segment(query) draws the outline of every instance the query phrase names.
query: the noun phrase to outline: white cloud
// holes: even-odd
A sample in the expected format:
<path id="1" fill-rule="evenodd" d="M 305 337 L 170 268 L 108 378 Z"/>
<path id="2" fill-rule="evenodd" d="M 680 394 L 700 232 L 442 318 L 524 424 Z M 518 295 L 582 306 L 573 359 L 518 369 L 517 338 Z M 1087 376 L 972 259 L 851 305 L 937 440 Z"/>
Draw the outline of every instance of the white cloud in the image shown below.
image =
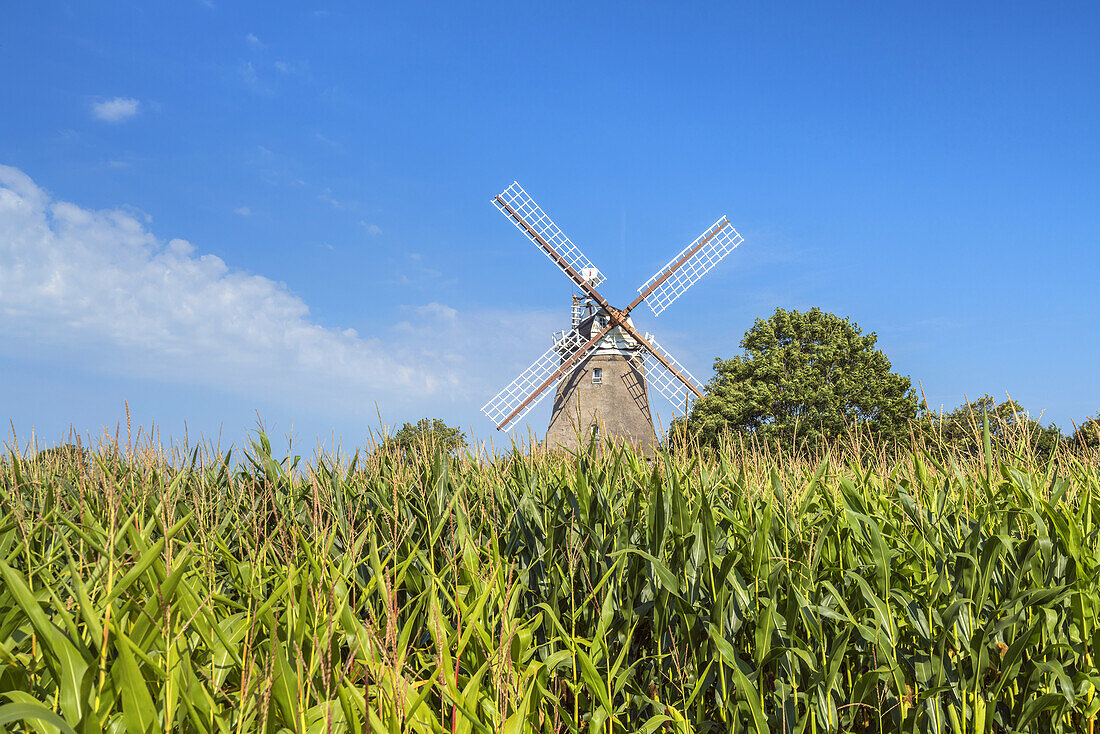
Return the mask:
<path id="1" fill-rule="evenodd" d="M 370 236 L 375 236 L 382 234 L 382 229 L 378 225 L 361 220 L 360 224 Z"/>
<path id="2" fill-rule="evenodd" d="M 108 100 L 95 101 L 92 105 L 93 116 L 100 120 L 108 122 L 120 122 L 128 119 L 136 115 L 140 108 L 139 100 L 131 98 L 116 97 Z"/>
<path id="3" fill-rule="evenodd" d="M 265 44 L 253 33 L 248 33 L 245 37 L 246 41 L 251 47 L 259 49 L 264 47 Z"/>
<path id="4" fill-rule="evenodd" d="M 332 196 L 332 190 L 327 187 L 317 194 L 317 199 L 326 202 L 336 209 L 344 209 L 348 206 L 350 202 L 337 199 Z M 303 185 L 306 182 L 300 181 Z"/>
<path id="5" fill-rule="evenodd" d="M 233 212 L 234 213 L 244 217 L 250 217 L 253 213 L 249 206 L 241 206 L 234 209 Z"/>
<path id="6" fill-rule="evenodd" d="M 254 87 L 259 84 L 259 80 L 253 64 L 249 61 L 243 63 L 239 66 L 238 71 L 243 81 L 250 86 Z"/>
<path id="7" fill-rule="evenodd" d="M 262 76 L 252 61 L 244 61 L 238 66 L 237 71 L 240 78 L 246 87 L 252 92 L 258 95 L 265 96 L 274 96 L 277 92 L 276 86 L 270 82 L 266 76 Z"/>
<path id="8" fill-rule="evenodd" d="M 422 306 L 413 307 L 414 311 L 423 316 L 428 316 L 438 320 L 447 321 L 455 321 L 458 313 L 456 309 L 436 302 L 432 302 Z"/>
<path id="9" fill-rule="evenodd" d="M 235 393 L 346 414 L 372 413 L 375 400 L 390 406 L 456 400 L 470 389 L 483 392 L 481 384 L 455 368 L 487 325 L 477 321 L 494 315 L 476 314 L 465 321 L 455 309 L 434 302 L 411 311 L 407 330 L 389 329 L 377 338 L 364 338 L 352 330 L 323 327 L 311 317 L 308 305 L 280 283 L 231 268 L 216 255 L 199 254 L 193 245 L 181 239 L 159 240 L 137 218 L 122 210 L 92 211 L 52 197 L 18 169 L 0 165 L 0 342 L 14 355 L 29 350 L 41 359 L 58 354 L 97 370 L 213 387 Z"/>

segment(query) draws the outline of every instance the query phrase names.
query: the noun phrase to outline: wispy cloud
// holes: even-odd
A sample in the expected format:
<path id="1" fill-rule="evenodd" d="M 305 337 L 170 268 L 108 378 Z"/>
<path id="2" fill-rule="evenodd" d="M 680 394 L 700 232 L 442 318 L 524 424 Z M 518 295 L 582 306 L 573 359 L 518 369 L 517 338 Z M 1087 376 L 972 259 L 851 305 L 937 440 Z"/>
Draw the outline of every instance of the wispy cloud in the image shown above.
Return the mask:
<path id="1" fill-rule="evenodd" d="M 406 253 L 404 258 L 390 260 L 395 272 L 392 277 L 386 280 L 387 284 L 407 287 L 425 293 L 437 294 L 448 290 L 457 284 L 457 279 L 452 277 L 445 279 L 442 271 L 427 264 L 419 252 Z"/>
<path id="2" fill-rule="evenodd" d="M 140 107 L 139 100 L 132 98 L 115 97 L 110 99 L 101 100 L 92 103 L 92 114 L 97 119 L 108 122 L 121 122 L 131 118 L 138 114 Z"/>
<path id="3" fill-rule="evenodd" d="M 382 234 L 382 229 L 378 225 L 373 223 L 369 223 L 364 220 L 360 220 L 360 226 L 362 226 L 368 235 L 375 236 Z"/>
<path id="4" fill-rule="evenodd" d="M 326 187 L 316 195 L 318 199 L 329 204 L 334 208 L 339 209 L 344 209 L 355 202 L 351 202 L 335 198 L 331 189 Z"/>
<path id="5" fill-rule="evenodd" d="M 317 400 L 334 409 L 357 403 L 369 407 L 382 396 L 396 403 L 449 394 L 462 377 L 440 363 L 424 362 L 423 350 L 394 332 L 389 341 L 361 336 L 353 330 L 324 327 L 312 320 L 307 304 L 280 283 L 230 267 L 216 255 L 200 254 L 185 240 L 160 241 L 134 216 L 121 210 L 92 211 L 52 197 L 18 169 L 0 165 L 0 333 L 13 343 L 35 344 L 35 353 L 55 351 L 77 355 L 95 369 L 211 386 L 251 396 L 281 395 L 291 402 Z M 439 330 L 433 307 L 409 323 Z"/>
<path id="6" fill-rule="evenodd" d="M 288 80 L 293 79 L 299 83 L 311 86 L 315 86 L 315 80 L 308 60 L 303 59 L 293 60 L 280 59 L 273 62 L 272 67 L 273 69 Z"/>
<path id="7" fill-rule="evenodd" d="M 251 47 L 255 49 L 261 49 L 265 47 L 265 45 L 256 35 L 252 33 L 248 33 L 245 37 L 247 44 Z"/>
<path id="8" fill-rule="evenodd" d="M 331 189 L 326 188 L 321 192 L 316 195 L 318 199 L 329 204 L 334 208 L 341 209 L 345 207 L 345 203 L 342 201 L 335 198 L 331 195 Z"/>
<path id="9" fill-rule="evenodd" d="M 240 61 L 237 67 L 237 75 L 249 90 L 259 95 L 269 97 L 277 95 L 280 90 L 281 79 L 272 72 L 272 67 L 259 59 Z M 279 65 L 283 62 L 276 62 L 274 66 L 279 75 L 298 74 L 295 68 L 283 64 L 284 68 L 280 70 Z"/>
<path id="10" fill-rule="evenodd" d="M 257 94 L 265 96 L 271 96 L 275 94 L 275 87 L 265 80 L 260 77 L 254 64 L 250 61 L 244 61 L 239 65 L 237 70 L 240 78 L 251 91 Z"/>
<path id="11" fill-rule="evenodd" d="M 422 306 L 411 307 L 413 311 L 423 316 L 429 316 L 436 319 L 444 321 L 454 321 L 457 317 L 458 312 L 457 309 L 435 302 L 431 302 Z"/>
<path id="12" fill-rule="evenodd" d="M 250 217 L 253 213 L 249 206 L 241 206 L 234 209 L 232 212 L 243 217 Z"/>
<path id="13" fill-rule="evenodd" d="M 340 150 L 344 147 L 340 143 L 327 137 L 319 132 L 314 132 L 314 139 L 335 150 Z"/>

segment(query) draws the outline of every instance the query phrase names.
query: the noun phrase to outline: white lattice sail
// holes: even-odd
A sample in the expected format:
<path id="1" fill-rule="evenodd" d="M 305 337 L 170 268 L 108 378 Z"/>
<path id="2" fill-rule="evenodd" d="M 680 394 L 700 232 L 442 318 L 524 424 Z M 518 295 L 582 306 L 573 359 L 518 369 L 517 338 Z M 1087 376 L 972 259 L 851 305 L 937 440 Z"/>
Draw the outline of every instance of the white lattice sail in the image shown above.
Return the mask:
<path id="1" fill-rule="evenodd" d="M 645 300 L 655 315 L 659 315 L 666 308 L 727 255 L 743 242 L 743 238 L 732 226 L 726 217 L 722 217 L 712 226 L 679 253 L 664 267 L 638 289 L 639 294 L 643 292 L 653 283 L 659 279 L 687 254 L 692 253 L 673 273 L 648 295 Z"/>
<path id="2" fill-rule="evenodd" d="M 585 281 L 593 287 L 599 286 L 605 279 L 601 273 L 533 200 L 517 182 L 513 182 L 508 188 L 492 200 L 495 206 L 553 262 L 561 267 L 554 257 L 532 233 L 536 234 L 566 262 L 582 280 L 569 275 L 578 285 L 583 287 Z M 568 277 L 569 272 L 562 268 Z M 517 222 L 516 216 L 523 220 Z"/>
<path id="3" fill-rule="evenodd" d="M 560 379 L 560 377 L 527 404 L 506 423 L 502 423 L 511 414 L 571 356 L 588 342 L 577 330 L 571 330 L 555 340 L 555 344 L 480 409 L 500 430 L 509 430 L 513 427 L 550 392 Z"/>
<path id="4" fill-rule="evenodd" d="M 686 410 L 688 396 L 692 394 L 683 381 L 672 372 L 648 350 L 644 350 L 646 371 L 645 376 L 648 387 L 657 390 L 672 406 L 676 411 L 683 414 Z M 702 393 L 703 387 L 696 378 L 663 347 L 656 340 L 651 334 L 645 333 L 646 340 L 670 363 Z"/>

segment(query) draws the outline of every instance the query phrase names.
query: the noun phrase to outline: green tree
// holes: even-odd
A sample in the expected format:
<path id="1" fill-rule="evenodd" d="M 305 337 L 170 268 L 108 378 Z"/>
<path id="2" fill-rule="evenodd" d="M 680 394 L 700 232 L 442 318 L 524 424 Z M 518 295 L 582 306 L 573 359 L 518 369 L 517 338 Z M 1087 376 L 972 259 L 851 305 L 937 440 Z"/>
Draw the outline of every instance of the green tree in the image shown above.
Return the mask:
<path id="1" fill-rule="evenodd" d="M 768 319 L 758 319 L 741 340 L 745 355 L 715 360 L 715 375 L 708 383 L 705 396 L 697 401 L 682 428 L 688 436 L 696 436 L 705 444 L 712 444 L 726 431 L 789 444 L 796 438 L 810 445 L 844 436 L 856 425 L 886 439 L 900 439 L 908 434 L 909 422 L 917 416 L 917 401 L 909 378 L 893 373 L 888 357 L 876 347 L 876 333 L 865 334 L 852 321 L 815 308 L 807 312 L 779 309 Z"/>
<path id="2" fill-rule="evenodd" d="M 64 472 L 74 471 L 78 473 L 90 465 L 90 456 L 88 450 L 71 443 L 67 443 L 41 450 L 35 456 L 35 461 L 41 466 Z"/>
<path id="3" fill-rule="evenodd" d="M 949 413 L 925 415 L 921 423 L 923 434 L 935 444 L 939 444 L 955 453 L 978 455 L 982 450 L 982 434 L 983 414 L 988 416 L 990 436 L 993 443 L 1018 449 L 1024 441 L 1036 454 L 1048 456 L 1057 449 L 1063 438 L 1061 431 L 1054 423 L 1045 426 L 1031 418 L 1027 410 L 1017 401 L 1006 400 L 998 404 L 991 395 L 986 394 L 980 398 L 964 403 Z"/>
<path id="4" fill-rule="evenodd" d="M 440 451 L 448 455 L 463 449 L 467 446 L 465 434 L 457 428 L 449 426 L 441 419 L 422 418 L 414 424 L 407 422 L 397 431 L 385 440 L 384 447 L 407 455 L 412 455 L 418 453 Z"/>
<path id="5" fill-rule="evenodd" d="M 1069 440 L 1072 447 L 1094 449 L 1100 448 L 1100 411 L 1095 416 L 1086 420 L 1078 426 Z"/>

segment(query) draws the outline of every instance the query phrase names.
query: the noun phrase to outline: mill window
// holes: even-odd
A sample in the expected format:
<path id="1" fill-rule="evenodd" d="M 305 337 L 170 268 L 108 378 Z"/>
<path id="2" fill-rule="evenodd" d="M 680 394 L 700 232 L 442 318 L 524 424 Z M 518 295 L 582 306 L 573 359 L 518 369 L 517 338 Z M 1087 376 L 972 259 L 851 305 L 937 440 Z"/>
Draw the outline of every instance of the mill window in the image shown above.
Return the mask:
<path id="1" fill-rule="evenodd" d="M 592 384 L 602 384 L 602 368 L 594 368 L 592 371 Z"/>

